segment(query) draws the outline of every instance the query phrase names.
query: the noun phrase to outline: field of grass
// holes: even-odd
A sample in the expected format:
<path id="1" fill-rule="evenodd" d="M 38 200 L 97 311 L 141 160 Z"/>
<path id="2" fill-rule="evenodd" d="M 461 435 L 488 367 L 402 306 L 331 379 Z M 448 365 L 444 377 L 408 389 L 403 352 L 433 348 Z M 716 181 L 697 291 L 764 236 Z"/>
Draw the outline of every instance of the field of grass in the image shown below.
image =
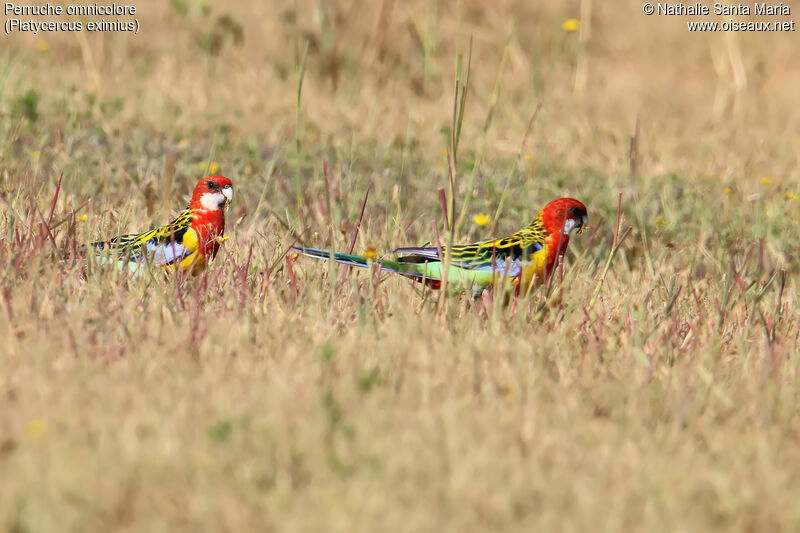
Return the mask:
<path id="1" fill-rule="evenodd" d="M 800 271 L 800 120 L 797 33 L 688 33 L 684 18 L 643 16 L 641 2 L 543 1 L 257 1 L 143 0 L 137 3 L 140 33 L 4 34 L 0 72 L 0 530 L 17 532 L 62 531 L 754 531 L 799 529 L 800 345 L 798 278 Z M 454 203 L 457 241 L 513 232 L 556 196 L 574 196 L 588 205 L 591 230 L 573 238 L 563 268 L 552 285 L 506 306 L 499 292 L 474 303 L 466 294 L 438 298 L 406 280 L 342 268 L 285 253 L 292 243 L 347 250 L 368 192 L 354 251 L 419 245 L 448 232 L 438 190 Z M 236 194 L 228 215 L 227 241 L 212 266 L 198 278 L 122 275 L 85 266 L 72 245 L 165 222 L 184 205 L 196 180 L 211 171 L 232 178 Z M 458 136 L 453 134 L 456 79 L 466 91 Z"/>

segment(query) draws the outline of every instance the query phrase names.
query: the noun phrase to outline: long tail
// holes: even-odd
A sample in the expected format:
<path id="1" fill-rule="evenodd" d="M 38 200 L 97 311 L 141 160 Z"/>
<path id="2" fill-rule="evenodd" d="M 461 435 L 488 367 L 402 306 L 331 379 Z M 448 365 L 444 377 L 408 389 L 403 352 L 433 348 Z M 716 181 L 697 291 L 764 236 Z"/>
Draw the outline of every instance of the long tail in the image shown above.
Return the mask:
<path id="1" fill-rule="evenodd" d="M 437 261 L 428 263 L 409 263 L 378 258 L 375 262 L 385 271 L 399 274 L 425 283 L 433 288 L 439 288 L 441 277 L 441 263 Z M 362 256 L 302 247 L 292 247 L 307 256 L 325 260 L 333 260 L 340 263 L 363 268 L 369 268 L 371 260 Z"/>
<path id="2" fill-rule="evenodd" d="M 327 260 L 332 259 L 337 262 L 354 266 L 366 268 L 370 265 L 367 258 L 361 256 L 336 252 L 331 252 L 323 250 L 293 246 L 292 248 L 299 251 L 307 256 Z"/>

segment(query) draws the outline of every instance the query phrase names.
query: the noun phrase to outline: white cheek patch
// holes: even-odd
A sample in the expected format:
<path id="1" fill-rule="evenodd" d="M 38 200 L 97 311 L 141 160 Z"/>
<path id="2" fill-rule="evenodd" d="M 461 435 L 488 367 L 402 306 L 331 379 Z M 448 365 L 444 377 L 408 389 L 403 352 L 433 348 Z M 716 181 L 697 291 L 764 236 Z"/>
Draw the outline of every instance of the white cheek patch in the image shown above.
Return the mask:
<path id="1" fill-rule="evenodd" d="M 564 223 L 563 232 L 565 235 L 569 236 L 573 230 L 580 226 L 579 221 L 578 221 L 574 219 L 569 219 Z"/>
<path id="2" fill-rule="evenodd" d="M 200 202 L 204 209 L 211 211 L 218 210 L 220 209 L 220 206 L 224 204 L 226 199 L 224 195 L 220 192 L 209 192 L 202 195 L 200 199 Z"/>

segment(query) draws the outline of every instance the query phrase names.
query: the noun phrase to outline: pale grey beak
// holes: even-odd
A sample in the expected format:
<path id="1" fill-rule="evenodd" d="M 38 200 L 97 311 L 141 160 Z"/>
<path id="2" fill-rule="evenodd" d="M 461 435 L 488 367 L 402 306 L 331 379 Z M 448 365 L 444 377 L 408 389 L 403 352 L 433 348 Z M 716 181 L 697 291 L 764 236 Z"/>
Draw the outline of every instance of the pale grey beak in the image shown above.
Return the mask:
<path id="1" fill-rule="evenodd" d="M 221 192 L 226 199 L 226 205 L 230 203 L 232 201 L 234 192 L 233 193 L 233 189 L 231 185 L 226 185 L 222 187 Z"/>

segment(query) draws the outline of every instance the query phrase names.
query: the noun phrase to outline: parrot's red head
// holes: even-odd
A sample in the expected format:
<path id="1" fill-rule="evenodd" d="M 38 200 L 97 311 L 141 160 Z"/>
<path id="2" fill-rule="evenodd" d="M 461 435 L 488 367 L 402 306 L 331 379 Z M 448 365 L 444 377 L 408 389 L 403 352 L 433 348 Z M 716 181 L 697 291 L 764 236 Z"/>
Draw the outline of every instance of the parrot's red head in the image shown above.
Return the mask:
<path id="1" fill-rule="evenodd" d="M 578 229 L 579 232 L 588 225 L 588 218 L 586 206 L 578 200 L 570 198 L 559 198 L 548 203 L 542 210 L 540 214 L 544 228 L 548 235 L 557 239 L 561 234 L 568 239 L 573 230 Z"/>
<path id="2" fill-rule="evenodd" d="M 215 211 L 222 210 L 233 199 L 233 190 L 231 180 L 223 176 L 209 176 L 200 180 L 195 189 L 190 203 L 189 208 L 194 210 Z"/>

